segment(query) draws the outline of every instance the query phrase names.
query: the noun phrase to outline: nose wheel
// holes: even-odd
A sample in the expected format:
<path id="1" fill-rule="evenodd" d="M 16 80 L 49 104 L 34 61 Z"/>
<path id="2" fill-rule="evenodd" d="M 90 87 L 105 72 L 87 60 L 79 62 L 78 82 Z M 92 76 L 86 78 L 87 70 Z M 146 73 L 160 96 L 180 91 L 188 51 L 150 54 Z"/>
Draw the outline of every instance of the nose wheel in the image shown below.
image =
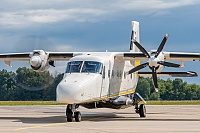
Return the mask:
<path id="1" fill-rule="evenodd" d="M 79 105 L 73 105 L 75 104 L 71 105 L 73 104 L 68 104 L 66 110 L 66 114 L 67 120 L 68 122 L 72 122 L 74 117 L 76 122 L 80 122 L 81 120 L 81 114 L 78 110 L 77 112 L 77 107 L 78 109 Z"/>

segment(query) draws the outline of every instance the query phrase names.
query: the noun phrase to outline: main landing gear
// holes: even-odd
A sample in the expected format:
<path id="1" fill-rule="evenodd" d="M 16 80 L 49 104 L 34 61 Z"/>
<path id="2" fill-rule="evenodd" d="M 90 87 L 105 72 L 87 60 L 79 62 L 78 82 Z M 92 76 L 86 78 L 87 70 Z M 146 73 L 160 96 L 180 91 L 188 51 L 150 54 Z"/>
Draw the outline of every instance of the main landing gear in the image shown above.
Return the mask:
<path id="1" fill-rule="evenodd" d="M 78 109 L 79 105 L 72 104 L 68 104 L 66 110 L 66 114 L 67 120 L 68 122 L 72 122 L 74 117 L 76 122 L 80 122 L 81 120 L 81 114 L 78 110 L 77 112 L 77 107 Z"/>
<path id="2" fill-rule="evenodd" d="M 138 108 L 138 103 L 136 106 L 135 104 L 136 114 L 137 112 L 140 116 L 141 117 L 146 117 L 146 109 L 144 104 L 141 104 Z"/>
<path id="3" fill-rule="evenodd" d="M 141 118 L 142 117 L 146 117 L 146 109 L 144 104 L 142 104 L 139 106 L 138 104 L 140 101 L 136 99 L 135 95 L 137 95 L 141 100 L 142 101 L 146 104 L 146 102 L 141 96 L 139 93 L 135 93 L 133 99 L 133 105 L 135 105 L 135 112 L 139 114 Z"/>

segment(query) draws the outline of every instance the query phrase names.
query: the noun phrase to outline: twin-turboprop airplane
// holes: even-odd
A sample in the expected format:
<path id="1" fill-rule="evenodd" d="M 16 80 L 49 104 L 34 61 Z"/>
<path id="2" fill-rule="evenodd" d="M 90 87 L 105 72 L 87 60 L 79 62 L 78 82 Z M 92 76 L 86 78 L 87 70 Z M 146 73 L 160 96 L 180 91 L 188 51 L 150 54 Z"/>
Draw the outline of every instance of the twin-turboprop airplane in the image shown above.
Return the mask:
<path id="1" fill-rule="evenodd" d="M 38 72 L 46 71 L 50 66 L 54 66 L 54 61 L 62 61 L 68 60 L 66 71 L 62 80 L 57 87 L 57 103 L 66 103 L 67 105 L 66 111 L 67 121 L 71 122 L 74 117 L 76 122 L 81 121 L 81 113 L 77 110 L 80 105 L 90 109 L 95 108 L 111 108 L 118 109 L 135 106 L 136 113 L 139 113 L 140 117 L 146 117 L 146 110 L 144 104 L 138 105 L 139 100 L 136 97 L 144 101 L 144 99 L 136 92 L 136 88 L 139 76 L 152 76 L 154 86 L 156 91 L 158 90 L 157 76 L 190 77 L 197 76 L 196 72 L 162 72 L 164 67 L 170 67 L 179 68 L 184 67 L 184 61 L 200 61 L 200 53 L 162 52 L 168 38 L 168 35 L 166 34 L 157 50 L 153 50 L 148 52 L 139 44 L 139 22 L 132 21 L 132 31 L 130 47 L 130 52 L 46 52 L 42 50 L 34 50 L 33 52 L 21 53 L 0 54 L 0 60 L 3 60 L 6 65 L 10 66 L 10 62 L 14 60 L 29 61 L 31 68 Z M 150 68 L 150 72 L 137 72 L 141 69 L 148 66 Z M 180 64 L 168 62 L 165 60 L 180 61 Z M 139 62 L 144 60 L 148 62 L 141 64 Z"/>

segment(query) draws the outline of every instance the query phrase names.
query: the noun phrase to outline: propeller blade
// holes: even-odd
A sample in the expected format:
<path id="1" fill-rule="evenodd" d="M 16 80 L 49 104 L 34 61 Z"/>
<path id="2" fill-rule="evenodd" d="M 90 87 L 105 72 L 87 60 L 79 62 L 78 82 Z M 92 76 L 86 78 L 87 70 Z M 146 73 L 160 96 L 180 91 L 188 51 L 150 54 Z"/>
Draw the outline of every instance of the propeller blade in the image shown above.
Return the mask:
<path id="1" fill-rule="evenodd" d="M 139 70 L 146 67 L 149 63 L 148 62 L 143 64 L 142 64 L 128 71 L 127 73 L 130 74 Z"/>
<path id="2" fill-rule="evenodd" d="M 150 56 L 146 50 L 135 40 L 133 40 L 134 43 L 140 50 L 146 57 L 150 58 Z"/>
<path id="3" fill-rule="evenodd" d="M 158 63 L 158 64 L 168 67 L 180 68 L 181 66 L 181 65 L 169 62 L 161 61 L 156 63 Z"/>
<path id="4" fill-rule="evenodd" d="M 168 38 L 168 34 L 166 34 L 161 43 L 157 50 L 155 57 L 157 57 L 163 49 L 165 45 Z"/>
<path id="5" fill-rule="evenodd" d="M 158 88 L 157 77 L 156 69 L 153 65 L 152 70 L 152 75 L 154 87 L 156 92 L 158 92 Z"/>

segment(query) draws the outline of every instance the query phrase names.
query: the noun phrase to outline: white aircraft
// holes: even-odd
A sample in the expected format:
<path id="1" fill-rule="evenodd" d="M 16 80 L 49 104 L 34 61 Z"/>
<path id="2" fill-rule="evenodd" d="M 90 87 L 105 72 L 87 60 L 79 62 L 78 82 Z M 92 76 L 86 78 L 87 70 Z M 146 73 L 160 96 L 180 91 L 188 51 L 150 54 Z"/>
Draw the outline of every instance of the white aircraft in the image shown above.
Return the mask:
<path id="1" fill-rule="evenodd" d="M 50 66 L 54 66 L 54 61 L 68 60 L 66 71 L 62 80 L 57 87 L 57 103 L 66 103 L 67 105 L 66 111 L 67 121 L 71 122 L 74 117 L 76 122 L 81 121 L 81 113 L 77 110 L 80 105 L 90 109 L 93 108 L 111 108 L 118 109 L 135 106 L 136 113 L 139 113 L 140 117 L 146 117 L 146 110 L 144 104 L 138 105 L 139 99 L 145 102 L 143 98 L 136 92 L 136 88 L 139 76 L 152 76 L 154 86 L 156 91 L 158 91 L 157 76 L 169 76 L 188 77 L 197 76 L 196 72 L 162 72 L 163 67 L 173 67 L 177 68 L 184 67 L 184 61 L 200 61 L 200 53 L 194 53 L 168 52 L 162 52 L 168 38 L 168 35 L 166 34 L 157 50 L 153 50 L 148 52 L 139 44 L 139 22 L 132 21 L 132 31 L 130 47 L 130 52 L 46 52 L 42 50 L 34 50 L 33 52 L 21 53 L 0 54 L 0 60 L 3 60 L 6 65 L 10 66 L 11 61 L 15 60 L 25 61 L 29 61 L 31 68 L 36 71 L 39 72 L 47 70 Z M 137 71 L 147 66 L 150 68 L 151 72 L 139 72 Z M 166 60 L 180 61 L 180 64 L 168 62 Z M 147 61 L 146 63 L 140 64 L 141 60 Z"/>

